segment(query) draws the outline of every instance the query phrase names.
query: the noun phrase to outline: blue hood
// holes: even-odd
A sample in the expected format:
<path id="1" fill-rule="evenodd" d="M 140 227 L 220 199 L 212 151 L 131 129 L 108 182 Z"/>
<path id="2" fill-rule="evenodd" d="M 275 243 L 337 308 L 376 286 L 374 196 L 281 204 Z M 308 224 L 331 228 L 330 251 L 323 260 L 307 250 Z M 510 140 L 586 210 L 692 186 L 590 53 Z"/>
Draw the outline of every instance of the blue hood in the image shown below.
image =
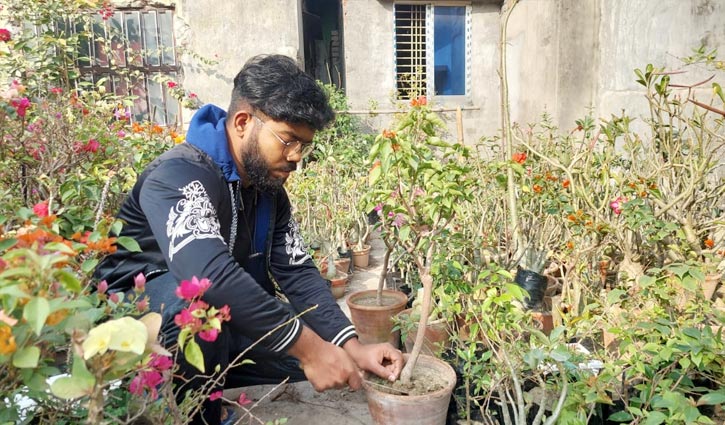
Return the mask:
<path id="1" fill-rule="evenodd" d="M 228 148 L 228 143 L 225 125 L 226 121 L 226 113 L 223 109 L 211 104 L 204 106 L 195 113 L 191 121 L 186 137 L 186 142 L 197 147 L 209 155 L 221 169 L 227 181 L 231 182 L 241 180 L 235 164 Z"/>

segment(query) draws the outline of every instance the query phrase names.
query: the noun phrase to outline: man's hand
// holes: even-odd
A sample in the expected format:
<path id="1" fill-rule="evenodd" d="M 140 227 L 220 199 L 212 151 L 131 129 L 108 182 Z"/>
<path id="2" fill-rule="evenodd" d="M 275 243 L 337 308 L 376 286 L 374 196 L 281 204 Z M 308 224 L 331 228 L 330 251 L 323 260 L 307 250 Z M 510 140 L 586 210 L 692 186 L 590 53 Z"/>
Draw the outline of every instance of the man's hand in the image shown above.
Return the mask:
<path id="1" fill-rule="evenodd" d="M 382 378 L 392 382 L 397 380 L 404 365 L 404 358 L 400 350 L 394 348 L 391 344 L 387 343 L 364 345 L 359 342 L 357 338 L 352 338 L 343 345 L 344 349 L 361 369 L 368 371 Z"/>
<path id="2" fill-rule="evenodd" d="M 362 379 L 360 371 L 351 358 L 343 349 L 322 339 L 307 327 L 303 327 L 302 333 L 294 345 L 287 352 L 298 359 L 306 377 L 317 391 L 322 391 L 333 388 L 343 388 L 346 384 L 355 391 L 361 387 Z"/>

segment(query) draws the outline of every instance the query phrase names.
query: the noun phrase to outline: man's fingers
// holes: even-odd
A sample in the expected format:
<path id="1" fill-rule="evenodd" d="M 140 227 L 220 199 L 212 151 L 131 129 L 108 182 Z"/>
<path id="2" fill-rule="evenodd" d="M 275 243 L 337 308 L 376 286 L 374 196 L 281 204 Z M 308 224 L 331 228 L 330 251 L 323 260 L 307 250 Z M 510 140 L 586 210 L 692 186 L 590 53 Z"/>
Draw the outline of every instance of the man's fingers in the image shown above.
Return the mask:
<path id="1" fill-rule="evenodd" d="M 348 383 L 349 387 L 353 390 L 357 390 L 361 388 L 362 384 L 362 374 L 359 370 L 349 375 Z"/>

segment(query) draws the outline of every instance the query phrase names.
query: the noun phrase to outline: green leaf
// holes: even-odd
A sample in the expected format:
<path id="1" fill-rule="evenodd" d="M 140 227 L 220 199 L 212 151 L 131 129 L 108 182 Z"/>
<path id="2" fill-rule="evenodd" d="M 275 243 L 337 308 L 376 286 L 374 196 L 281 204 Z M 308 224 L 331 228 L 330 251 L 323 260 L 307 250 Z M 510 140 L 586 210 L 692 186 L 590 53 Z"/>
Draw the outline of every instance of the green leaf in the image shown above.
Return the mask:
<path id="1" fill-rule="evenodd" d="M 81 270 L 85 273 L 89 273 L 93 271 L 98 263 L 99 263 L 99 259 L 93 258 L 92 258 L 85 260 L 81 265 Z"/>
<path id="2" fill-rule="evenodd" d="M 651 411 L 653 412 L 649 412 L 646 419 L 643 423 L 643 425 L 658 425 L 664 422 L 667 418 L 667 417 L 664 413 L 657 411 Z"/>
<path id="3" fill-rule="evenodd" d="M 131 252 L 140 252 L 142 251 L 140 247 L 136 241 L 133 238 L 125 236 L 122 236 L 117 238 L 117 243 L 124 247 L 127 250 Z"/>
<path id="4" fill-rule="evenodd" d="M 76 293 L 81 291 L 81 284 L 79 279 L 72 273 L 67 270 L 58 270 L 55 274 L 58 279 L 68 291 L 76 292 Z"/>
<path id="5" fill-rule="evenodd" d="M 38 366 L 40 355 L 40 348 L 33 346 L 28 347 L 24 347 L 16 351 L 13 355 L 12 363 L 14 367 L 21 368 L 34 368 Z"/>
<path id="6" fill-rule="evenodd" d="M 203 355 L 199 346 L 197 342 L 192 339 L 185 345 L 184 352 L 185 358 L 187 362 L 195 367 L 203 373 L 205 372 L 205 369 Z"/>
<path id="7" fill-rule="evenodd" d="M 50 242 L 50 243 L 45 244 L 44 249 L 48 251 L 57 251 L 66 254 L 70 255 L 74 255 L 76 254 L 74 250 L 65 244 L 64 243 L 56 242 Z"/>
<path id="8" fill-rule="evenodd" d="M 117 220 L 112 223 L 110 230 L 110 234 L 111 233 L 119 236 L 122 229 L 123 224 L 121 220 Z"/>
<path id="9" fill-rule="evenodd" d="M 720 390 L 716 392 L 711 392 L 702 396 L 697 402 L 697 406 L 708 405 L 717 405 L 725 403 L 725 390 Z"/>
<path id="10" fill-rule="evenodd" d="M 0 251 L 3 251 L 14 246 L 17 242 L 17 240 L 13 238 L 10 238 L 6 239 L 0 240 Z"/>
<path id="11" fill-rule="evenodd" d="M 625 411 L 620 411 L 615 413 L 614 413 L 608 417 L 608 420 L 615 422 L 627 422 L 632 420 L 633 418 L 630 413 L 629 413 Z"/>
<path id="12" fill-rule="evenodd" d="M 66 400 L 79 398 L 90 394 L 93 388 L 94 383 L 93 380 L 78 376 L 72 375 L 74 376 L 69 376 L 58 378 L 51 384 L 50 389 L 53 394 L 58 397 Z"/>
<path id="13" fill-rule="evenodd" d="M 369 184 L 370 186 L 374 186 L 380 177 L 382 172 L 382 167 L 378 166 L 375 167 L 375 168 L 370 171 L 368 178 Z"/>
<path id="14" fill-rule="evenodd" d="M 40 297 L 33 297 L 24 308 L 23 313 L 23 317 L 32 328 L 36 335 L 40 335 L 46 320 L 50 312 L 50 308 L 47 299 Z"/>

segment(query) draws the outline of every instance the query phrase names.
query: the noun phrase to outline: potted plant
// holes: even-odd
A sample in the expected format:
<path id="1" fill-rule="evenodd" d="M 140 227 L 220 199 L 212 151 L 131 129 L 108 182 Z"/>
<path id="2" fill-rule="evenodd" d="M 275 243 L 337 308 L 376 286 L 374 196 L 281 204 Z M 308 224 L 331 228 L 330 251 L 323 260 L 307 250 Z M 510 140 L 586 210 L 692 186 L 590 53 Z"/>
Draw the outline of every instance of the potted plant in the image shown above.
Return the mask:
<path id="1" fill-rule="evenodd" d="M 371 159 L 374 164 L 369 176 L 371 190 L 367 199 L 370 207 L 376 207 L 381 215 L 382 238 L 391 240 L 388 246 L 398 246 L 407 252 L 414 263 L 422 288 L 418 326 L 414 344 L 398 382 L 393 384 L 377 382 L 369 377 L 364 381 L 371 413 L 375 422 L 390 424 L 409 423 L 444 424 L 450 395 L 456 382 L 455 371 L 448 364 L 431 356 L 421 355 L 425 338 L 425 332 L 430 314 L 434 280 L 432 270 L 439 248 L 446 238 L 461 204 L 469 200 L 472 181 L 468 176 L 469 169 L 462 160 L 469 155 L 469 150 L 461 145 L 446 143 L 437 135 L 445 125 L 428 105 L 424 96 L 412 100 L 410 110 L 402 115 L 395 131 L 385 131 L 377 139 L 371 150 Z"/>

